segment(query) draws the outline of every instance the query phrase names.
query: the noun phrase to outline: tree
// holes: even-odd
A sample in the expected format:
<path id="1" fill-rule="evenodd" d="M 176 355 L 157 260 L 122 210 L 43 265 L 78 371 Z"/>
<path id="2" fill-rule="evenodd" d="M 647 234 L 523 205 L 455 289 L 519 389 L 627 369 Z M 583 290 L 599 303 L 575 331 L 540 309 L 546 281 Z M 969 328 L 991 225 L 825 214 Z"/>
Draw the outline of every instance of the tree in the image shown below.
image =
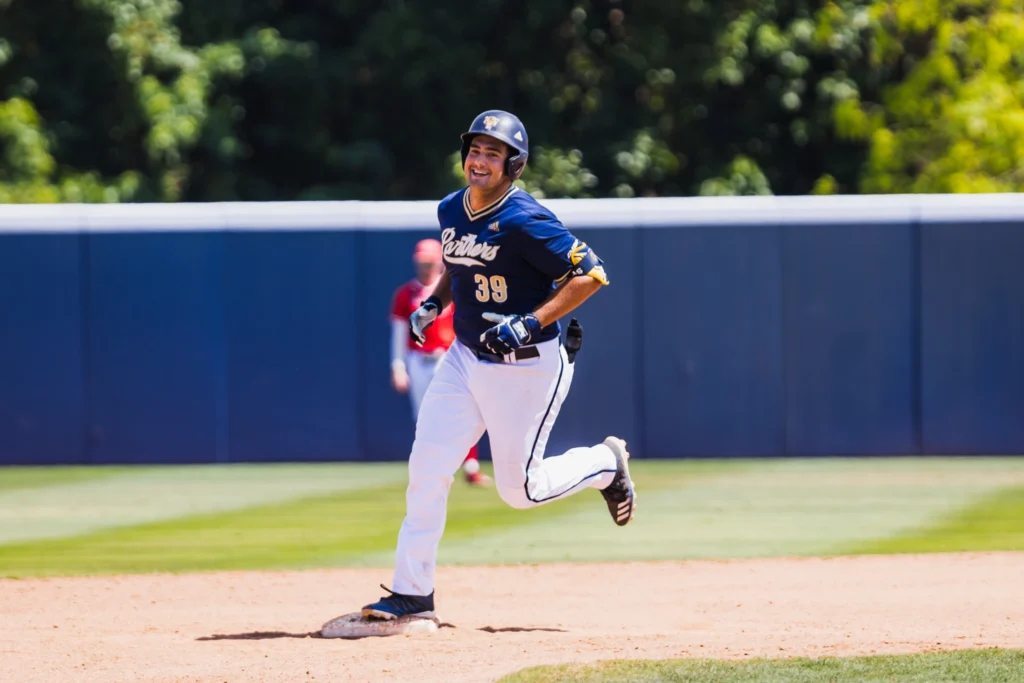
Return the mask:
<path id="1" fill-rule="evenodd" d="M 877 100 L 851 99 L 835 112 L 837 129 L 848 138 L 868 141 L 871 149 L 859 188 L 866 193 L 915 192 L 1000 192 L 1024 190 L 1024 2 L 1015 0 L 906 0 L 899 2 L 878 2 L 871 12 L 877 35 L 872 56 L 874 64 L 892 76 Z"/>
<path id="2" fill-rule="evenodd" d="M 168 0 L 0 0 L 0 201 L 182 201 L 436 198 L 459 186 L 458 136 L 480 110 L 495 108 L 513 110 L 526 122 L 532 139 L 531 160 L 520 184 L 546 197 L 657 196 L 736 193 L 777 194 L 1001 190 L 1021 188 L 1024 0 L 648 0 L 490 0 L 474 3 L 347 0 L 256 0 L 202 3 Z"/>

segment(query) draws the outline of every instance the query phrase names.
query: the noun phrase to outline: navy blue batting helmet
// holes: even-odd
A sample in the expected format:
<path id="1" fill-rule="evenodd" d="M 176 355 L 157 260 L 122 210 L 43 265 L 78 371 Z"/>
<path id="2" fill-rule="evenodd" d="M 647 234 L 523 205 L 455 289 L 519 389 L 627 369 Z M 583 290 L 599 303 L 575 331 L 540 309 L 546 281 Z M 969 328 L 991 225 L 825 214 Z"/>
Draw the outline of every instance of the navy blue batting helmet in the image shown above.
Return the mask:
<path id="1" fill-rule="evenodd" d="M 511 148 L 504 172 L 513 180 L 517 179 L 525 167 L 529 153 L 529 139 L 525 128 L 520 120 L 513 114 L 499 110 L 488 110 L 478 115 L 474 120 L 468 131 L 461 135 L 462 143 L 462 161 L 464 167 L 473 137 L 480 134 L 487 135 L 507 144 Z"/>

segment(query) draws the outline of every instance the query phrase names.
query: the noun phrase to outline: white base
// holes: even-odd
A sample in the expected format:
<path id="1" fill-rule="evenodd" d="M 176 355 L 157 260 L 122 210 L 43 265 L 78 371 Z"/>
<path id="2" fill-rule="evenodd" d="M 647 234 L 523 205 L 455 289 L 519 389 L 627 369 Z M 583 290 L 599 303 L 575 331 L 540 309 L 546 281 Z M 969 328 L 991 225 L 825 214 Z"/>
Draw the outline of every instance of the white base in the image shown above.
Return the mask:
<path id="1" fill-rule="evenodd" d="M 321 630 L 322 638 L 355 638 L 387 636 L 420 633 L 432 633 L 438 631 L 439 623 L 437 619 L 418 617 L 401 617 L 397 619 L 388 621 L 363 619 L 360 612 L 355 612 L 334 619 L 324 624 Z"/>

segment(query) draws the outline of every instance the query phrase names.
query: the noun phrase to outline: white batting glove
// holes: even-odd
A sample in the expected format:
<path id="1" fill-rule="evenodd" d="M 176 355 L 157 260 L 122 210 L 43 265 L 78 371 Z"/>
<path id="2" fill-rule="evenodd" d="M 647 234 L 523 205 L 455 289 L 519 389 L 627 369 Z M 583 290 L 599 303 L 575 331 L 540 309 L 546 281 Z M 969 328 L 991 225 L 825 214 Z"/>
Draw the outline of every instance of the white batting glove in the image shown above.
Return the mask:
<path id="1" fill-rule="evenodd" d="M 425 341 L 424 331 L 432 324 L 439 314 L 441 309 L 441 302 L 439 298 L 435 296 L 431 296 L 418 307 L 411 315 L 409 321 L 409 325 L 410 337 L 417 346 L 422 346 Z"/>

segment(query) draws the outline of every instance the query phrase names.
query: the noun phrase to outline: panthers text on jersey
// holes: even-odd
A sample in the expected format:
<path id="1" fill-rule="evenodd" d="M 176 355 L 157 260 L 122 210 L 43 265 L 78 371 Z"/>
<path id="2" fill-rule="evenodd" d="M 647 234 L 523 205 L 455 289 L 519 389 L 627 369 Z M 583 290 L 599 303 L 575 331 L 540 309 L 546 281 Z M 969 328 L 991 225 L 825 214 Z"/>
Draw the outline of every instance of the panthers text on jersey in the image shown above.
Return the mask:
<path id="1" fill-rule="evenodd" d="M 474 210 L 470 207 L 468 187 L 454 192 L 440 202 L 438 210 L 444 263 L 450 275 L 452 295 L 455 306 L 454 326 L 457 339 L 471 349 L 488 352 L 480 340 L 481 335 L 494 324 L 481 317 L 486 312 L 514 315 L 530 313 L 549 297 L 556 286 L 572 275 L 587 246 L 572 235 L 551 211 L 541 205 L 528 193 L 512 185 L 507 192 L 487 206 Z M 531 339 L 531 345 L 559 337 L 560 327 L 557 321 L 543 329 L 539 338 Z M 601 259 L 596 258 L 597 265 L 587 273 L 607 285 Z"/>

